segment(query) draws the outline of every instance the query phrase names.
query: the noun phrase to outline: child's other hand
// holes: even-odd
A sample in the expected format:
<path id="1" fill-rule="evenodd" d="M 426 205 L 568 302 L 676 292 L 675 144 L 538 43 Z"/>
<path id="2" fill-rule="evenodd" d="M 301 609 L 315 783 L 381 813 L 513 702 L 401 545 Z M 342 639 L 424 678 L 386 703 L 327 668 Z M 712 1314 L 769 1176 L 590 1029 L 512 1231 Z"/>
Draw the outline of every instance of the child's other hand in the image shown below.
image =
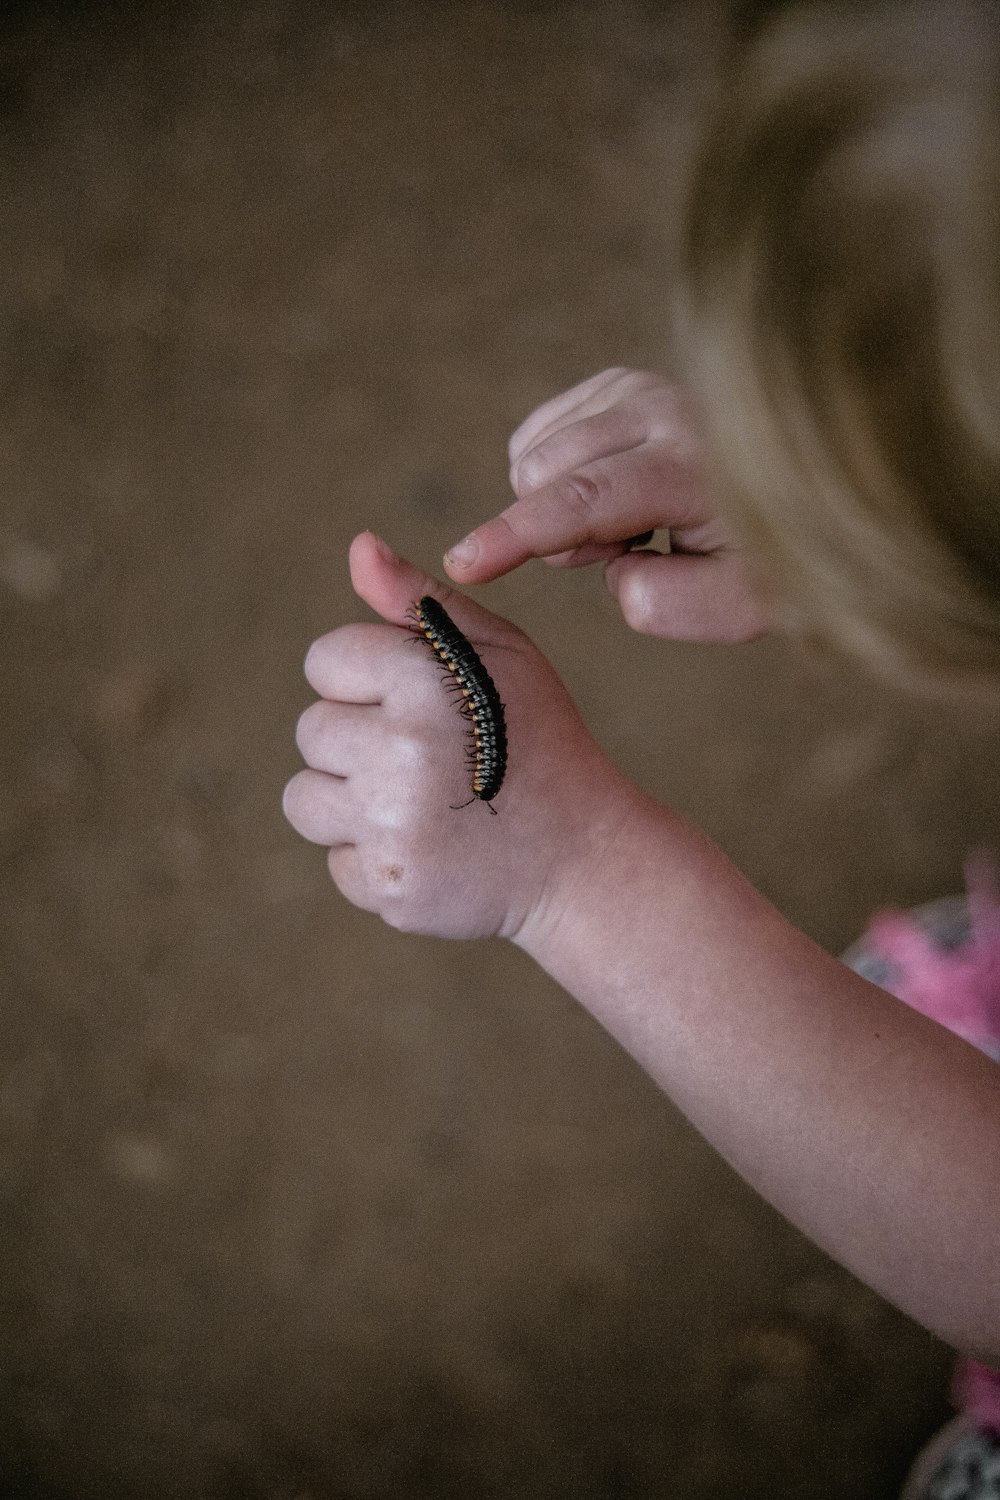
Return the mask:
<path id="1" fill-rule="evenodd" d="M 396 557 L 372 533 L 363 533 L 352 545 L 350 561 L 354 589 L 390 624 L 350 624 L 319 639 L 308 652 L 305 675 L 320 697 L 299 719 L 297 741 L 309 769 L 297 774 L 286 788 L 284 807 L 290 822 L 306 839 L 329 847 L 328 864 L 334 881 L 349 900 L 403 930 L 460 938 L 518 934 L 526 921 L 547 921 L 572 886 L 576 868 L 600 856 L 603 843 L 620 835 L 624 809 L 637 794 L 590 737 L 557 675 L 529 640 L 514 626 Z M 509 743 L 508 773 L 496 800 L 497 817 L 478 802 L 452 811 L 471 796 L 465 721 L 445 691 L 445 679 L 428 646 L 404 626 L 416 600 L 428 593 L 440 600 L 479 652 L 505 703 Z"/>
<path id="2" fill-rule="evenodd" d="M 767 605 L 755 595 L 740 553 L 732 547 L 701 480 L 701 449 L 691 416 L 677 388 L 654 374 L 613 368 L 595 376 L 539 407 L 514 433 L 509 443 L 510 479 L 518 501 L 465 538 L 476 549 L 467 560 L 455 548 L 444 559 L 450 576 L 464 584 L 487 582 L 538 556 L 559 567 L 606 562 L 606 582 L 630 626 L 641 633 L 687 640 L 736 642 L 752 639 L 771 627 Z M 670 529 L 671 553 L 628 549 L 628 541 L 650 529 Z"/>

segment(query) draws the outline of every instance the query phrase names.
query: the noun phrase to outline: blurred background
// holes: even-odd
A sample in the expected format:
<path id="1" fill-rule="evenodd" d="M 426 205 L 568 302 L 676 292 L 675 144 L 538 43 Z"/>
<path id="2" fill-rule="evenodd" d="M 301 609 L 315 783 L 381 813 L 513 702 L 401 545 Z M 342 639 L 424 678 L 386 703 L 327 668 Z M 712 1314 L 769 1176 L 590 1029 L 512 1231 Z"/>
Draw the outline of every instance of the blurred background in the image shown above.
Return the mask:
<path id="1" fill-rule="evenodd" d="M 670 370 L 667 297 L 683 160 L 726 28 L 722 8 L 699 0 L 421 3 L 208 0 L 201 4 L 5 6 L 0 23 L 0 512 L 2 975 L 0 1026 L 0 1495 L 40 1500 L 125 1496 L 258 1500 L 508 1497 L 869 1500 L 892 1496 L 913 1449 L 946 1414 L 949 1354 L 809 1246 L 739 1182 L 598 1026 L 513 948 L 406 938 L 347 906 L 279 812 L 297 715 L 309 700 L 300 662 L 315 635 L 367 612 L 349 592 L 345 549 L 364 526 L 433 571 L 445 546 L 507 502 L 505 439 L 535 404 L 610 363 Z M 552 574 L 539 563 L 481 592 L 534 636 L 566 678 L 597 736 L 635 779 L 697 820 L 789 916 L 835 952 L 855 937 L 875 904 L 923 900 L 958 888 L 966 849 L 1000 841 L 997 749 L 845 672 L 820 672 L 777 640 L 734 649 L 673 646 L 631 636 L 594 573 Z"/>

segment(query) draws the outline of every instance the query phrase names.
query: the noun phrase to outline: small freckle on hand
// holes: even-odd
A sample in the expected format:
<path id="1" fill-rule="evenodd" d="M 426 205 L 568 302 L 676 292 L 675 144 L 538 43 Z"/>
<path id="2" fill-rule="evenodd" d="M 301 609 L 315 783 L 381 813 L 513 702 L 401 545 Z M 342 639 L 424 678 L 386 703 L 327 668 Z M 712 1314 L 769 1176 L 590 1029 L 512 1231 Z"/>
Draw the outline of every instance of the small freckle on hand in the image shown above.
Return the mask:
<path id="1" fill-rule="evenodd" d="M 381 874 L 386 883 L 393 884 L 397 884 L 401 881 L 403 874 L 403 867 L 397 864 L 391 864 L 382 867 Z"/>

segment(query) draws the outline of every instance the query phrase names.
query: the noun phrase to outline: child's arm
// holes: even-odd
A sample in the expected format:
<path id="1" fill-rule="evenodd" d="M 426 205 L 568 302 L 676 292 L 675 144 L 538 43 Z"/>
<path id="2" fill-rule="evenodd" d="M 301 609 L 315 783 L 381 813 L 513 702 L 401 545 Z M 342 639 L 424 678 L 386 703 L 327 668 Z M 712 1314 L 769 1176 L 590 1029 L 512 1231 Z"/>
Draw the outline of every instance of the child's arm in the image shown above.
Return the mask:
<path id="1" fill-rule="evenodd" d="M 815 1242 L 890 1300 L 952 1345 L 991 1363 L 1000 1359 L 1000 1068 L 977 1051 L 846 968 L 797 931 L 748 884 L 716 847 L 673 814 L 635 790 L 627 815 L 619 814 L 599 857 L 566 873 L 565 883 L 519 932 L 516 940 L 621 1042 L 743 1177 Z"/>
<path id="2" fill-rule="evenodd" d="M 393 625 L 350 626 L 320 640 L 309 654 L 306 673 L 321 697 L 300 721 L 300 746 L 310 768 L 292 780 L 286 794 L 287 815 L 301 834 L 329 847 L 330 873 L 349 899 L 403 929 L 456 937 L 506 935 L 524 948 L 596 1016 L 661 1084 L 717 1149 L 794 1223 L 881 1293 L 949 1342 L 987 1359 L 1000 1357 L 1000 1071 L 978 1052 L 849 971 L 790 926 L 705 838 L 626 780 L 591 739 L 553 671 L 520 631 L 390 555 L 367 533 L 352 547 L 352 574 L 358 593 Z M 414 598 L 434 592 L 481 653 L 508 706 L 510 766 L 494 819 L 479 805 L 451 813 L 447 804 L 465 799 L 460 728 L 424 646 L 400 628 Z"/>

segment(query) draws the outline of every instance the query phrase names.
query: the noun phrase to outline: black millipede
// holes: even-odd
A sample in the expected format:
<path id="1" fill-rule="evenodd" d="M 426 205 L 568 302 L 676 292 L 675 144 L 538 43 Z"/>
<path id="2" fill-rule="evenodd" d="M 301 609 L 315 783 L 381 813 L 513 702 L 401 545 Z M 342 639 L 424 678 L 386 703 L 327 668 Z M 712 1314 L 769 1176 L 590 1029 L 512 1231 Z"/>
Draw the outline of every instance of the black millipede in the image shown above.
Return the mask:
<path id="1" fill-rule="evenodd" d="M 507 740 L 504 707 L 494 683 L 477 652 L 438 601 L 431 596 L 423 596 L 414 606 L 416 630 L 429 644 L 439 662 L 450 675 L 461 697 L 460 712 L 470 720 L 469 737 L 471 741 L 468 763 L 472 776 L 472 798 L 457 807 L 467 807 L 475 798 L 485 802 L 492 814 L 497 814 L 491 802 L 502 786 L 507 766 Z"/>

